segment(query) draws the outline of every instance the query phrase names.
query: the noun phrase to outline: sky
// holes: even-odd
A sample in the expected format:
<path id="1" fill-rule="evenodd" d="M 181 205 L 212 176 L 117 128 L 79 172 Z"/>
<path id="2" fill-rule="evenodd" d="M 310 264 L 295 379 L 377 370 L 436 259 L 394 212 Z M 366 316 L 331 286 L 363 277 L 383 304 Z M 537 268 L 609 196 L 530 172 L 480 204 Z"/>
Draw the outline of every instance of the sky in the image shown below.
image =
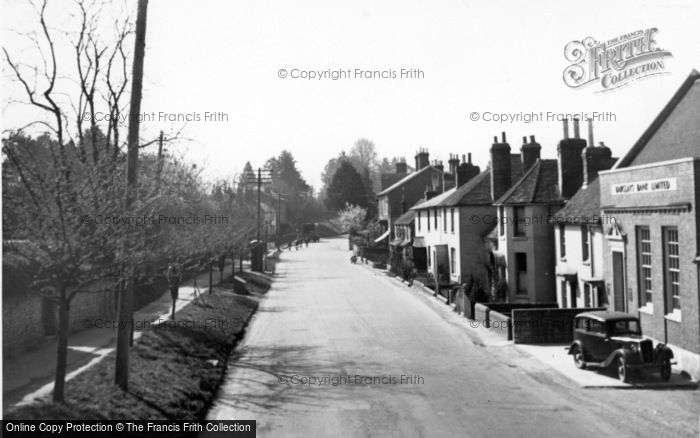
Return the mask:
<path id="1" fill-rule="evenodd" d="M 292 152 L 304 177 L 318 190 L 324 164 L 363 137 L 375 143 L 379 157 L 405 157 L 410 164 L 418 148 L 428 148 L 432 159 L 447 161 L 449 154 L 472 153 L 473 163 L 486 167 L 493 137 L 504 131 L 515 153 L 526 136 L 534 135 L 542 147 L 542 158 L 556 158 L 556 144 L 562 137 L 561 121 L 545 119 L 547 114 L 602 114 L 594 125 L 596 143 L 603 140 L 617 157 L 626 153 L 692 70 L 700 67 L 700 40 L 697 33 L 700 1 L 531 1 L 527 2 L 450 0 L 434 1 L 235 1 L 153 0 L 149 1 L 142 111 L 200 118 L 186 125 L 182 135 L 188 139 L 169 147 L 203 166 L 207 179 L 230 178 L 249 160 L 255 168 L 285 148 Z M 671 53 L 663 58 L 664 72 L 603 93 L 599 83 L 573 89 L 564 83 L 563 72 L 570 64 L 563 51 L 568 43 L 589 37 L 603 41 L 653 27 L 656 46 Z M 32 59 L 20 34 L 36 24 L 22 0 L 3 0 L 3 47 L 29 64 Z M 22 92 L 3 64 L 2 130 L 16 128 L 40 117 L 33 108 L 14 102 L 22 99 Z M 178 131 L 183 122 L 151 120 L 142 123 L 142 138 L 154 138 L 161 130 Z M 74 23 L 66 13 L 72 3 L 50 1 L 55 28 L 64 28 Z M 319 71 L 350 70 L 350 78 L 292 78 L 308 71 Z M 542 121 L 493 122 L 491 114 L 523 115 L 543 113 Z M 356 70 L 385 72 L 386 78 L 354 78 Z M 400 78 L 401 69 L 421 71 L 413 78 Z M 207 112 L 214 114 L 213 120 L 204 120 Z M 125 4 L 133 12 L 133 1 Z"/>

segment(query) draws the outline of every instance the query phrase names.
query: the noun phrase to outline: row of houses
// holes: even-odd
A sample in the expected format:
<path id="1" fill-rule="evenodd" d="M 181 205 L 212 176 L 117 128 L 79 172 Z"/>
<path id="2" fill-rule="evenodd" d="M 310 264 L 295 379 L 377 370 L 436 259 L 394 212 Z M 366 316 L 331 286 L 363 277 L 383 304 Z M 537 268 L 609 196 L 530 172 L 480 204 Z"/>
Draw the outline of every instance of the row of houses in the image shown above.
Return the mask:
<path id="1" fill-rule="evenodd" d="M 419 270 L 434 278 L 439 285 L 472 284 L 490 293 L 492 298 L 515 304 L 555 304 L 562 308 L 604 307 L 613 310 L 638 314 L 647 335 L 671 346 L 680 366 L 698 379 L 700 373 L 700 212 L 700 74 L 694 70 L 660 113 L 623 157 L 615 158 L 605 143 L 594 144 L 592 123 L 588 123 L 587 140 L 582 137 L 578 120 L 563 122 L 563 135 L 557 146 L 557 158 L 541 158 L 541 146 L 534 137 L 524 138 L 518 152 L 513 149 L 504 133 L 492 141 L 489 165 L 483 170 L 471 162 L 471 156 L 450 155 L 448 170 L 438 161 L 430 162 L 428 150 L 420 149 L 416 155 L 416 172 L 406 173 L 405 165 L 396 167 L 398 176 L 378 196 L 379 221 L 387 228 L 387 241 L 393 258 L 410 258 Z"/>

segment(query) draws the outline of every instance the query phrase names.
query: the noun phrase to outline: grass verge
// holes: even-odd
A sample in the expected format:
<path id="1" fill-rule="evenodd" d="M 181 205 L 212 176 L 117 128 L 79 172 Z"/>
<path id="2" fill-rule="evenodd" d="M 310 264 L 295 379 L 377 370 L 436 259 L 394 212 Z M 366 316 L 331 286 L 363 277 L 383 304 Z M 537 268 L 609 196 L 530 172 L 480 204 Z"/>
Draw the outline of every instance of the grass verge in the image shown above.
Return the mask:
<path id="1" fill-rule="evenodd" d="M 61 404 L 43 402 L 15 409 L 4 414 L 4 419 L 90 419 L 99 420 L 176 419 L 203 420 L 215 396 L 224 374 L 228 357 L 243 335 L 248 321 L 257 308 L 257 300 L 220 289 L 212 295 L 204 294 L 205 304 L 190 304 L 176 314 L 176 320 L 146 330 L 131 350 L 129 391 L 123 392 L 114 385 L 114 353 L 66 384 L 66 402 Z M 270 283 L 256 278 L 256 292 L 263 293 L 269 288 Z"/>

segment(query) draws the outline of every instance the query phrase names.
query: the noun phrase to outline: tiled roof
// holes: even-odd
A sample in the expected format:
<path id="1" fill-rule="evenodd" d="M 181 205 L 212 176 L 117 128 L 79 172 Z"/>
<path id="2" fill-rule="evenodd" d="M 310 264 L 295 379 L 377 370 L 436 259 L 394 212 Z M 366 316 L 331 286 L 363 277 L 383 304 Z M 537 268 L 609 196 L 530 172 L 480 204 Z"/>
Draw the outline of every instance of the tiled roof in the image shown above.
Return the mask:
<path id="1" fill-rule="evenodd" d="M 389 187 L 394 184 L 398 181 L 407 176 L 407 173 L 382 173 L 380 176 L 382 190 Z"/>
<path id="2" fill-rule="evenodd" d="M 540 160 L 540 159 L 501 197 L 494 204 L 498 205 L 507 204 L 534 204 L 559 203 L 564 202 L 558 187 L 558 164 L 557 160 L 551 159 Z"/>
<path id="3" fill-rule="evenodd" d="M 410 210 L 410 208 L 407 212 L 402 215 L 396 220 L 394 222 L 395 225 L 410 225 L 413 221 L 415 217 L 416 213 L 416 211 L 414 210 Z"/>
<path id="4" fill-rule="evenodd" d="M 599 178 L 597 178 L 586 187 L 582 187 L 553 218 L 553 221 L 560 224 L 569 224 L 573 225 L 580 224 L 596 224 L 600 223 L 600 185 Z"/>
<path id="5" fill-rule="evenodd" d="M 439 206 L 444 207 L 471 205 L 489 205 L 493 203 L 491 192 L 491 184 L 490 179 L 491 171 L 489 167 L 487 169 L 475 176 L 466 183 L 458 188 L 449 190 L 441 195 L 413 208 L 420 209 Z M 517 181 L 522 175 L 522 165 L 520 155 L 516 154 L 511 154 L 511 181 Z"/>
<path id="6" fill-rule="evenodd" d="M 619 168 L 675 159 L 700 156 L 700 74 L 697 70 L 693 70 L 671 99 L 624 157 L 620 159 L 614 168 Z"/>
<path id="7" fill-rule="evenodd" d="M 440 205 L 442 205 L 442 201 L 447 197 L 453 193 L 457 189 L 453 188 L 445 192 L 435 196 L 428 200 L 420 203 L 411 208 L 416 210 L 430 208 Z"/>
<path id="8" fill-rule="evenodd" d="M 432 166 L 427 166 L 417 171 L 412 173 L 411 173 L 377 194 L 377 196 L 381 196 L 386 195 L 396 189 L 401 187 L 412 179 L 425 172 L 431 171 L 440 172 L 440 171 Z"/>

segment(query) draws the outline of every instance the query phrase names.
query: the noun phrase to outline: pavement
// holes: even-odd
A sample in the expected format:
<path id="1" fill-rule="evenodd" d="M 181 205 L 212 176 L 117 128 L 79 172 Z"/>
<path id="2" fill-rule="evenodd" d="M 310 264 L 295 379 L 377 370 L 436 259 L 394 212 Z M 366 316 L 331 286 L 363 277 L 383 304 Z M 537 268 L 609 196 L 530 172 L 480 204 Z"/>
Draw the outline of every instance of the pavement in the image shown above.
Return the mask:
<path id="1" fill-rule="evenodd" d="M 693 381 L 685 375 L 676 366 L 672 367 L 672 375 L 669 381 L 663 381 L 657 372 L 648 372 L 634 378 L 628 383 L 621 382 L 614 373 L 604 369 L 579 369 L 574 365 L 572 357 L 568 353 L 569 344 L 553 345 L 533 345 L 517 344 L 517 348 L 529 354 L 563 375 L 583 388 L 608 388 L 631 389 L 698 389 L 698 382 Z"/>
<path id="2" fill-rule="evenodd" d="M 223 384 L 208 415 L 209 419 L 257 419 L 257 437 L 348 436 L 352 437 L 503 436 L 521 435 L 574 437 L 585 436 L 698 436 L 699 391 L 641 390 L 633 392 L 607 389 L 588 390 L 580 387 L 548 365 L 484 329 L 469 327 L 469 321 L 418 287 L 410 287 L 366 266 L 349 264 L 346 239 L 328 239 L 299 251 L 281 253 L 271 291 L 263 298 L 242 342 L 231 357 Z"/>
<path id="3" fill-rule="evenodd" d="M 606 369 L 579 369 L 574 365 L 572 357 L 567 352 L 571 343 L 543 345 L 515 344 L 511 341 L 505 340 L 502 334 L 495 333 L 499 328 L 487 328 L 475 321 L 465 320 L 464 327 L 472 331 L 485 346 L 504 346 L 511 345 L 523 352 L 538 360 L 543 364 L 558 372 L 582 388 L 652 389 L 698 389 L 698 382 L 694 381 L 677 367 L 672 366 L 672 375 L 669 381 L 663 381 L 657 373 L 649 372 L 634 378 L 628 383 L 621 382 L 615 374 Z M 432 297 L 434 292 L 416 280 L 415 285 L 426 294 Z M 435 300 L 443 304 L 447 303 L 444 297 L 438 296 Z M 395 281 L 401 281 L 397 277 L 393 277 Z"/>
<path id="4" fill-rule="evenodd" d="M 57 339 L 55 338 L 39 348 L 3 361 L 3 411 L 14 405 L 20 406 L 30 404 L 49 396 L 53 389 L 56 357 Z M 69 338 L 66 382 L 70 380 L 92 366 L 98 363 L 116 348 L 117 329 L 103 327 L 90 328 L 71 333 Z M 153 325 L 170 319 L 171 309 L 171 299 L 168 291 L 163 291 L 163 295 L 154 301 L 134 312 L 135 327 L 134 339 L 135 343 L 141 335 L 139 327 Z M 195 291 L 192 278 L 181 284 L 176 305 L 176 312 L 189 304 L 194 298 Z M 207 271 L 196 276 L 199 291 L 206 294 L 209 284 L 209 275 Z M 224 278 L 232 273 L 232 263 L 227 263 L 224 272 Z M 214 286 L 219 282 L 219 273 L 217 268 L 213 276 Z M 245 262 L 244 269 L 250 264 Z"/>

